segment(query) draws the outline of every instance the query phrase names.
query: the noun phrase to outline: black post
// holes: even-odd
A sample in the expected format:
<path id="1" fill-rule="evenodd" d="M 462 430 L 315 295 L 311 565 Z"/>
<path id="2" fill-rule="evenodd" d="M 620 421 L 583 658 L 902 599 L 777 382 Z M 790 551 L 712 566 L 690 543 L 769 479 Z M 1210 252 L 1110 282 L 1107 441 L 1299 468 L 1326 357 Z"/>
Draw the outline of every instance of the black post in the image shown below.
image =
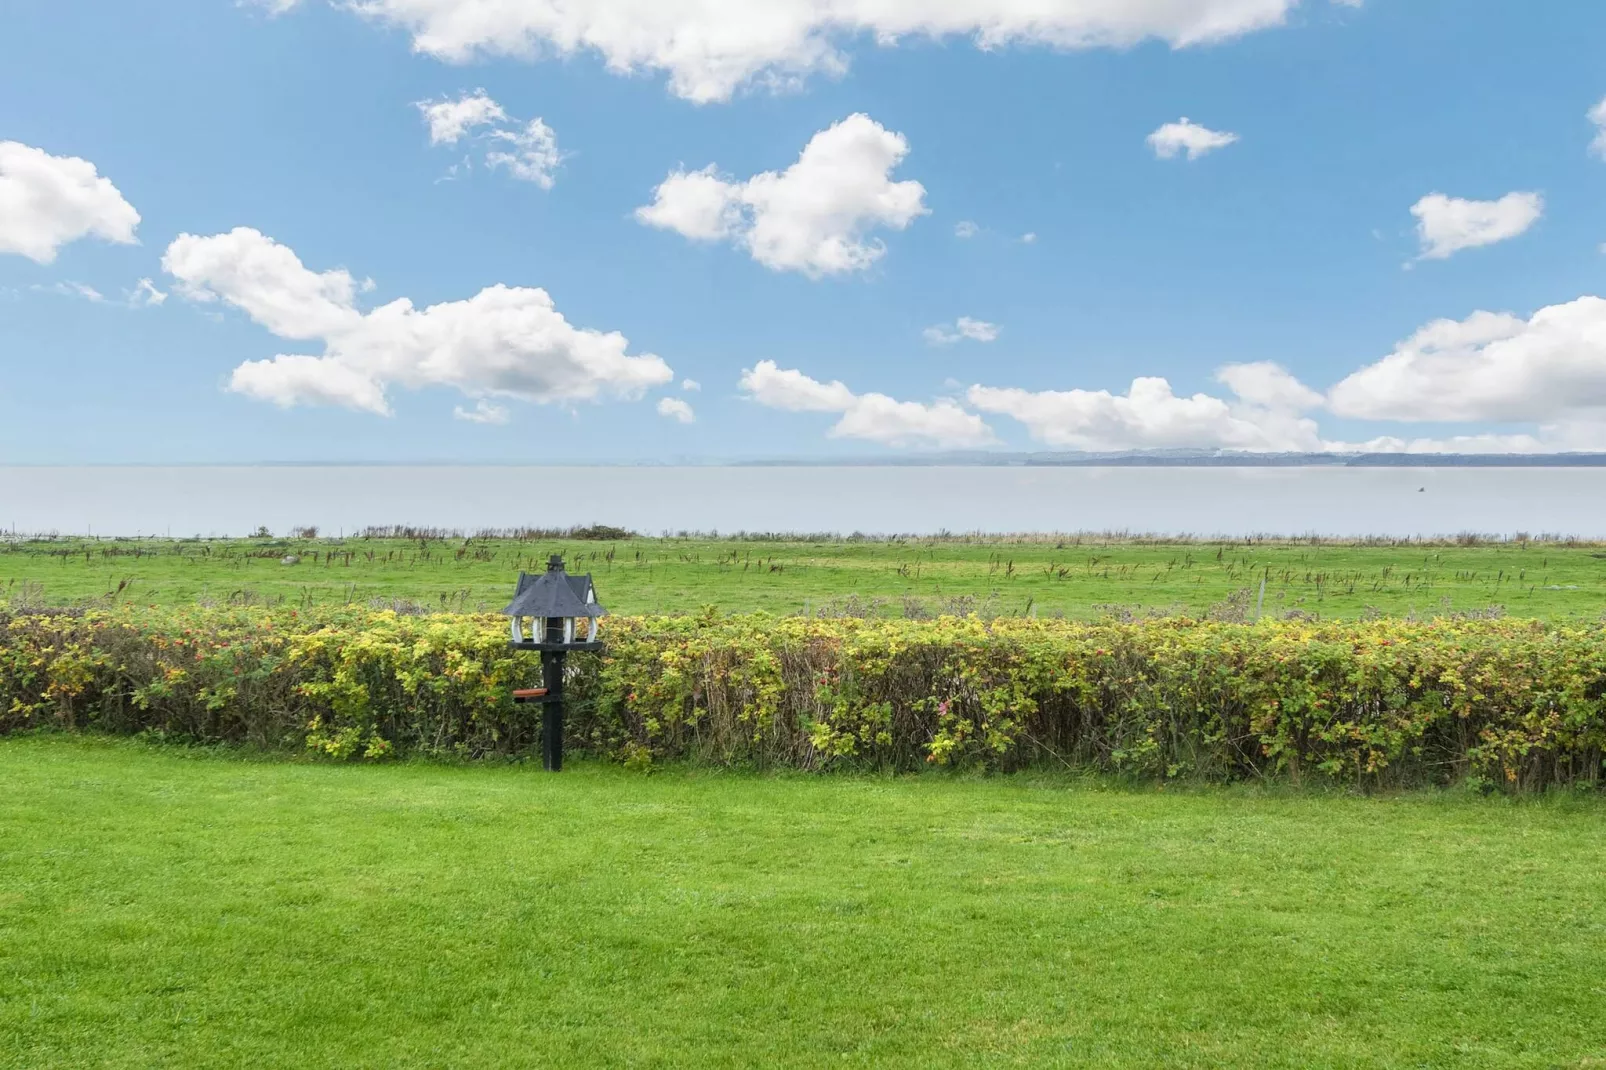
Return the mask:
<path id="1" fill-rule="evenodd" d="M 564 707 L 563 693 L 566 652 L 561 650 L 541 652 L 543 684 L 547 691 L 546 701 L 543 707 L 543 752 L 545 769 L 550 772 L 561 771 L 563 759 Z M 563 622 L 561 618 L 547 618 L 545 626 L 545 641 L 551 643 L 563 642 Z"/>

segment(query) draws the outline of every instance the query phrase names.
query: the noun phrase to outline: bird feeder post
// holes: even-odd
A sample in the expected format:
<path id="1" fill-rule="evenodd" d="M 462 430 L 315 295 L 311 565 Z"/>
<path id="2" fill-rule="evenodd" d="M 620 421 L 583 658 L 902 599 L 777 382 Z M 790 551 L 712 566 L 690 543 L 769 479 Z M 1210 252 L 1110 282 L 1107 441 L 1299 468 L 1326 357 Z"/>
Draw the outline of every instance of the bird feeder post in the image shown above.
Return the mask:
<path id="1" fill-rule="evenodd" d="M 568 576 L 559 555 L 551 556 L 546 573 L 534 575 L 521 572 L 514 600 L 502 613 L 512 618 L 510 649 L 540 652 L 543 687 L 514 690 L 513 702 L 543 704 L 542 741 L 544 768 L 555 773 L 562 769 L 564 742 L 566 656 L 571 651 L 601 652 L 605 647 L 596 640 L 597 620 L 607 612 L 597 601 L 590 576 Z M 577 639 L 581 633 L 575 624 L 586 620 L 585 639 Z M 526 636 L 523 619 L 531 618 L 531 631 Z"/>
<path id="2" fill-rule="evenodd" d="M 564 679 L 566 667 L 566 651 L 562 649 L 541 651 L 542 678 L 547 700 L 543 708 L 543 759 L 545 769 L 550 772 L 561 772 L 563 758 L 564 710 Z M 545 642 L 554 645 L 563 642 L 563 618 L 546 618 L 545 623 Z"/>

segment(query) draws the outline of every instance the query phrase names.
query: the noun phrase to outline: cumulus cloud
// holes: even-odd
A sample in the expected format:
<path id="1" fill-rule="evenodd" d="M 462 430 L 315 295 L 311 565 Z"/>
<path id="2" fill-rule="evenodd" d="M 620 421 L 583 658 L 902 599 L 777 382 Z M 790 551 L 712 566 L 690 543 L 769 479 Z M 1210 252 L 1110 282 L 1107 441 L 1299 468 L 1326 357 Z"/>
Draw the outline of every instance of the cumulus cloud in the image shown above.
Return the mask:
<path id="1" fill-rule="evenodd" d="M 682 381 L 681 386 L 682 390 L 688 392 L 696 392 L 702 389 L 700 382 L 693 379 L 687 378 Z"/>
<path id="2" fill-rule="evenodd" d="M 1225 365 L 1216 372 L 1216 379 L 1230 388 L 1243 403 L 1266 410 L 1300 412 L 1320 406 L 1324 400 L 1322 394 L 1306 386 L 1284 368 L 1271 361 Z"/>
<path id="3" fill-rule="evenodd" d="M 1424 325 L 1386 356 L 1353 372 L 1324 393 L 1310 388 L 1276 363 L 1228 364 L 1215 374 L 1230 396 L 1201 393 L 1179 397 L 1164 378 L 1138 377 L 1124 394 L 1082 389 L 1033 391 L 1010 387 L 972 386 L 965 396 L 971 408 L 1020 420 L 1035 440 L 1055 447 L 1102 451 L 1167 448 L 1189 448 L 1284 452 L 1523 453 L 1606 449 L 1606 298 L 1589 296 L 1543 308 L 1529 318 L 1481 310 L 1462 320 L 1440 319 Z M 1411 434 L 1387 434 L 1357 442 L 1325 438 L 1313 416 L 1321 411 L 1356 420 L 1415 425 Z M 1421 425 L 1475 425 L 1446 435 L 1420 434 Z"/>
<path id="4" fill-rule="evenodd" d="M 505 168 L 512 177 L 550 190 L 555 183 L 555 173 L 564 158 L 558 147 L 555 132 L 539 117 L 525 122 L 514 119 L 481 88 L 452 98 L 414 102 L 426 125 L 432 145 L 456 146 L 465 139 L 472 139 L 484 149 L 484 162 L 489 168 Z"/>
<path id="5" fill-rule="evenodd" d="M 100 177 L 94 164 L 78 157 L 52 155 L 40 149 L 13 141 L 0 141 L 0 253 L 16 253 L 42 264 L 52 263 L 62 245 L 89 236 L 120 244 L 134 244 L 139 215 L 108 178 Z"/>
<path id="6" fill-rule="evenodd" d="M 955 236 L 962 239 L 968 239 L 977 235 L 980 229 L 976 222 L 965 220 L 956 224 L 954 230 Z"/>
<path id="7" fill-rule="evenodd" d="M 1589 295 L 1564 304 L 1544 307 L 1527 320 L 1511 314 L 1480 311 L 1461 321 L 1442 319 L 1428 324 L 1403 341 L 1386 357 L 1351 374 L 1328 391 L 1330 408 L 1339 415 L 1367 419 L 1428 422 L 1531 422 L 1566 441 L 1578 441 L 1592 425 L 1606 433 L 1606 300 Z"/>
<path id="8" fill-rule="evenodd" d="M 658 414 L 684 424 L 689 424 L 695 422 L 695 414 L 690 404 L 679 398 L 665 397 L 659 400 L 656 407 Z"/>
<path id="9" fill-rule="evenodd" d="M 301 340 L 328 338 L 351 333 L 365 318 L 354 306 L 358 283 L 343 267 L 319 273 L 309 270 L 292 250 L 251 228 L 242 228 L 207 238 L 183 233 L 171 243 L 162 260 L 163 269 L 175 278 L 178 291 L 188 299 L 205 302 L 222 300 L 242 309 L 250 318 L 282 338 Z"/>
<path id="10" fill-rule="evenodd" d="M 764 360 L 757 363 L 754 368 L 743 370 L 739 385 L 752 400 L 767 407 L 796 412 L 842 412 L 852 407 L 857 396 L 841 381 L 822 383 L 795 369 L 780 369 L 774 361 Z"/>
<path id="11" fill-rule="evenodd" d="M 967 401 L 980 411 L 1007 415 L 1021 422 L 1035 440 L 1052 446 L 1093 451 L 1166 448 L 1217 448 L 1252 451 L 1308 451 L 1324 449 L 1315 421 L 1301 414 L 1321 401 L 1321 395 L 1307 388 L 1278 365 L 1264 363 L 1223 367 L 1217 377 L 1237 395 L 1233 402 L 1200 392 L 1188 397 L 1176 396 L 1166 378 L 1136 377 L 1125 394 L 1080 389 L 1036 391 L 976 385 L 967 392 Z"/>
<path id="12" fill-rule="evenodd" d="M 417 308 L 405 297 L 366 312 L 356 308 L 357 283 L 345 268 L 316 272 L 306 267 L 292 250 L 253 229 L 244 227 L 209 237 L 181 234 L 169 247 L 162 261 L 181 295 L 191 300 L 228 303 L 282 339 L 321 342 L 323 355 L 289 354 L 240 364 L 230 379 L 231 390 L 281 405 L 331 404 L 388 416 L 390 387 L 450 386 L 475 399 L 507 398 L 542 403 L 588 401 L 608 397 L 634 398 L 673 379 L 671 369 L 655 354 L 630 355 L 622 334 L 574 327 L 560 314 L 544 289 L 494 285 L 467 299 Z"/>
<path id="13" fill-rule="evenodd" d="M 1589 111 L 1588 118 L 1596 127 L 1596 134 L 1590 146 L 1591 153 L 1606 160 L 1606 98 L 1604 98 Z"/>
<path id="14" fill-rule="evenodd" d="M 1512 192 L 1494 201 L 1481 201 L 1453 198 L 1436 192 L 1424 197 L 1409 209 L 1418 221 L 1417 230 L 1422 249 L 1420 259 L 1445 259 L 1461 250 L 1489 245 L 1513 238 L 1527 231 L 1543 214 L 1544 201 L 1540 194 L 1532 192 Z"/>
<path id="15" fill-rule="evenodd" d="M 1494 430 L 1444 436 L 1384 435 L 1359 442 L 1325 438 L 1313 414 L 1324 408 L 1369 418 L 1420 423 L 1476 419 L 1464 411 L 1409 410 L 1353 413 L 1272 362 L 1226 364 L 1214 376 L 1226 389 L 1222 396 L 1204 392 L 1179 396 L 1164 377 L 1137 377 L 1124 393 L 1081 389 L 1029 391 L 1021 388 L 974 385 L 965 392 L 965 403 L 983 413 L 1009 416 L 1022 424 L 1034 441 L 1056 448 L 1091 451 L 1190 449 L 1273 452 L 1529 453 L 1553 449 L 1606 449 L 1606 421 L 1579 413 L 1566 420 L 1541 425 L 1540 434 Z M 875 394 L 858 395 L 840 381 L 820 382 L 794 369 L 782 369 L 770 360 L 743 372 L 740 387 L 751 400 L 779 410 L 841 414 L 829 434 L 897 445 L 978 446 L 997 441 L 984 419 L 950 399 L 924 405 Z M 1471 330 L 1489 332 L 1491 325 L 1480 322 Z M 1532 419 L 1529 412 L 1501 419 Z"/>
<path id="16" fill-rule="evenodd" d="M 551 189 L 555 183 L 554 174 L 564 155 L 558 150 L 555 133 L 539 117 L 528 122 L 520 129 L 494 132 L 492 136 L 502 146 L 486 153 L 486 163 L 492 168 L 505 168 L 514 179 L 532 182 L 544 189 Z"/>
<path id="17" fill-rule="evenodd" d="M 1392 436 L 1379 437 L 1350 447 L 1350 451 L 1365 452 L 1420 454 L 1426 455 L 1451 453 L 1518 454 L 1555 452 L 1559 447 L 1528 434 L 1476 434 L 1439 438 L 1423 437 L 1408 439 Z"/>
<path id="18" fill-rule="evenodd" d="M 477 89 L 471 93 L 464 93 L 455 98 L 415 102 L 426 124 L 432 145 L 454 145 L 476 128 L 506 122 L 508 117 L 502 106 L 488 96 L 484 89 Z"/>
<path id="19" fill-rule="evenodd" d="M 1186 116 L 1178 121 L 1164 124 L 1147 136 L 1146 140 L 1159 159 L 1172 159 L 1183 153 L 1191 161 L 1211 152 L 1230 145 L 1240 140 L 1237 134 L 1213 130 L 1190 121 Z"/>
<path id="20" fill-rule="evenodd" d="M 479 399 L 472 409 L 465 409 L 461 406 L 455 406 L 453 412 L 454 418 L 467 422 L 485 425 L 504 425 L 510 421 L 510 413 L 506 407 L 492 404 L 484 399 Z"/>
<path id="21" fill-rule="evenodd" d="M 856 394 L 840 381 L 822 383 L 794 369 L 782 369 L 767 359 L 743 371 L 739 386 L 751 400 L 768 407 L 795 412 L 839 413 L 839 420 L 827 431 L 830 437 L 859 439 L 895 446 L 919 446 L 949 448 L 985 446 L 996 442 L 993 432 L 980 417 L 967 411 L 950 399 L 940 399 L 930 404 L 900 401 L 879 393 Z"/>
<path id="22" fill-rule="evenodd" d="M 866 269 L 885 253 L 885 243 L 865 236 L 873 226 L 901 230 L 928 211 L 924 204 L 925 188 L 916 180 L 893 182 L 890 176 L 909 151 L 907 140 L 859 112 L 813 135 L 794 164 L 783 172 L 764 172 L 744 181 L 723 177 L 713 164 L 701 171 L 671 173 L 655 191 L 653 204 L 636 209 L 637 219 L 645 224 L 670 230 L 697 241 L 727 240 L 747 250 L 756 261 L 774 270 L 797 270 L 813 278 Z"/>
<path id="23" fill-rule="evenodd" d="M 1230 364 L 1215 374 L 1231 395 L 1176 395 L 1166 379 L 1153 377 L 1136 378 L 1125 394 L 1080 389 L 1037 391 L 977 385 L 967 391 L 966 401 L 981 412 L 1008 415 L 1023 423 L 1033 438 L 1051 446 L 1089 450 L 1192 448 L 1267 451 L 1518 453 L 1606 448 L 1606 298 L 1587 297 L 1542 309 L 1527 319 L 1507 313 L 1478 312 L 1462 320 L 1438 320 L 1425 325 L 1387 356 L 1352 373 L 1323 395 L 1275 363 Z M 1340 417 L 1405 424 L 1488 424 L 1509 426 L 1441 436 L 1386 435 L 1355 443 L 1324 438 L 1311 414 L 1324 409 Z"/>
<path id="24" fill-rule="evenodd" d="M 934 345 L 952 345 L 966 339 L 984 343 L 995 341 L 1000 333 L 999 327 L 995 324 L 965 316 L 960 316 L 953 325 L 941 324 L 926 328 L 922 333 L 927 342 Z"/>
<path id="25" fill-rule="evenodd" d="M 229 381 L 229 390 L 286 408 L 304 404 L 338 406 L 389 416 L 391 412 L 384 384 L 361 369 L 343 361 L 306 355 L 279 355 L 270 360 L 247 361 L 236 367 Z"/>
<path id="26" fill-rule="evenodd" d="M 131 307 L 140 307 L 159 306 L 163 304 L 169 295 L 158 289 L 150 278 L 140 278 L 133 290 L 128 293 L 128 302 Z"/>
<path id="27" fill-rule="evenodd" d="M 412 34 L 415 50 L 455 64 L 493 55 L 531 59 L 595 51 L 614 73 L 664 72 L 673 93 L 697 102 L 724 101 L 745 84 L 792 86 L 815 74 L 838 75 L 848 68 L 843 43 L 864 37 L 890 48 L 905 39 L 963 37 L 988 50 L 1017 45 L 1073 49 L 1129 46 L 1154 38 L 1177 48 L 1217 42 L 1282 24 L 1300 0 L 765 0 L 590 0 L 353 0 L 350 6 L 375 21 L 398 26 Z M 266 0 L 280 8 L 293 0 Z"/>

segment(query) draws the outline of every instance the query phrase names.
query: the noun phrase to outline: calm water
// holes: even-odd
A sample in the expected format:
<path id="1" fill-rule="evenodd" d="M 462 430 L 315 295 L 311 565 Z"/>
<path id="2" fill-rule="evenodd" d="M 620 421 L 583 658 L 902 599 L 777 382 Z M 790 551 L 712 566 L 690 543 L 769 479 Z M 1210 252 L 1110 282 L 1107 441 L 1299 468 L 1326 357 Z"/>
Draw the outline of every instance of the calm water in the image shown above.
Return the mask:
<path id="1" fill-rule="evenodd" d="M 609 523 L 649 533 L 680 530 L 825 531 L 887 533 L 1119 530 L 1155 533 L 1385 535 L 1544 532 L 1606 537 L 1606 468 L 1324 468 L 639 467 L 579 468 L 426 466 L 420 467 L 0 467 L 0 524 L 6 531 L 117 534 L 244 534 L 263 524 L 279 534 L 294 526 L 316 525 L 329 535 L 384 523 L 465 529 Z"/>

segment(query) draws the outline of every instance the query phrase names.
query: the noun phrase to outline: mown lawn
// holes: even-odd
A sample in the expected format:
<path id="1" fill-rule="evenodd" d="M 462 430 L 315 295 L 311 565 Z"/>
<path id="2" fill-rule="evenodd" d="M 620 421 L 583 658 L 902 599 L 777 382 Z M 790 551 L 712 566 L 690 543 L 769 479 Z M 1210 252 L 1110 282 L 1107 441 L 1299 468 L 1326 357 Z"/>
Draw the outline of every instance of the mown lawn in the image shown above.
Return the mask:
<path id="1" fill-rule="evenodd" d="M 1232 790 L 1175 793 L 1028 779 L 770 777 L 671 770 L 650 776 L 584 764 L 553 777 L 527 767 L 350 767 L 209 757 L 127 743 L 55 737 L 0 740 L 0 1065 L 22 1067 L 970 1066 L 1583 1067 L 1606 1061 L 1606 800 L 1414 795 L 1380 798 Z"/>

